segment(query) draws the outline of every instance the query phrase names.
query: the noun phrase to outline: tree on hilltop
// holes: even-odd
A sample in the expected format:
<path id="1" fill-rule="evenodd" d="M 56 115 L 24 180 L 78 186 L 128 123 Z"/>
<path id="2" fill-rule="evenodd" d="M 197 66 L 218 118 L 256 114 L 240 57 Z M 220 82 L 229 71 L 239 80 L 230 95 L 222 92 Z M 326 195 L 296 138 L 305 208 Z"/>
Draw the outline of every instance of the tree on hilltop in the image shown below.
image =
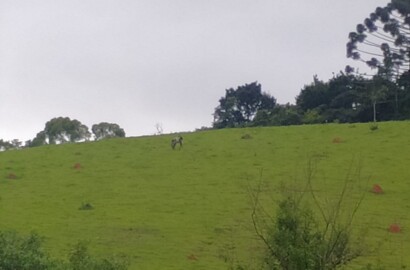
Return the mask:
<path id="1" fill-rule="evenodd" d="M 328 89 L 328 84 L 318 79 L 316 74 L 313 78 L 313 82 L 309 85 L 305 85 L 296 98 L 296 103 L 299 108 L 304 111 L 310 110 L 318 107 L 321 105 L 326 104 L 330 101 L 326 98 L 327 94 L 326 93 Z"/>
<path id="2" fill-rule="evenodd" d="M 23 146 L 21 141 L 17 139 L 9 140 L 11 141 L 6 141 L 2 139 L 0 139 L 0 151 L 4 151 L 12 149 L 21 149 Z"/>
<path id="3" fill-rule="evenodd" d="M 362 104 L 358 83 L 363 79 L 358 77 L 341 72 L 326 82 L 319 80 L 315 75 L 313 83 L 304 86 L 296 98 L 296 104 L 301 114 L 303 114 L 303 123 L 312 123 L 331 122 L 335 121 L 340 122 L 351 122 L 360 121 L 356 104 Z M 364 109 L 362 106 L 360 109 Z"/>
<path id="4" fill-rule="evenodd" d="M 125 137 L 125 132 L 118 124 L 103 122 L 102 122 L 98 124 L 94 124 L 91 128 L 96 140 L 100 140 L 106 138 L 121 137 Z"/>
<path id="5" fill-rule="evenodd" d="M 71 120 L 70 118 L 66 117 L 57 117 L 59 118 L 54 118 L 47 122 L 43 131 L 39 132 L 33 140 L 29 144 L 29 146 L 38 146 L 46 144 L 57 144 L 71 142 L 77 142 L 86 140 L 90 140 L 89 139 L 91 135 L 89 131 L 87 126 L 82 124 L 81 122 L 75 119 Z"/>
<path id="6" fill-rule="evenodd" d="M 235 89 L 231 88 L 226 90 L 225 97 L 220 98 L 219 104 L 215 109 L 213 126 L 216 128 L 220 128 L 241 126 L 252 121 L 256 114 L 260 110 L 269 110 L 273 109 L 276 103 L 276 99 L 268 94 L 262 92 L 261 85 L 256 82 L 240 86 Z"/>

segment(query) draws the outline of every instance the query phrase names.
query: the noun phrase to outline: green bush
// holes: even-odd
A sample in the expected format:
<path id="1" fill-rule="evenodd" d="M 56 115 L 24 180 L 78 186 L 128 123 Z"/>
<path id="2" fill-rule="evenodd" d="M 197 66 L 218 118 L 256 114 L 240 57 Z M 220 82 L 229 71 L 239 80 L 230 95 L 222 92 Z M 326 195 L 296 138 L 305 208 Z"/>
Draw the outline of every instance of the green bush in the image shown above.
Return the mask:
<path id="1" fill-rule="evenodd" d="M 41 246 L 43 241 L 37 234 L 33 233 L 27 237 L 20 236 L 13 232 L 0 232 L 0 269 L 8 270 L 12 270 L 16 269 L 21 270 L 33 270 L 54 269 L 52 262 Z"/>
<path id="2" fill-rule="evenodd" d="M 268 262 L 271 265 L 279 264 L 282 269 L 319 269 L 318 254 L 317 254 L 323 244 L 323 240 L 320 233 L 316 230 L 317 225 L 312 213 L 309 209 L 300 207 L 293 198 L 290 197 L 280 202 L 275 225 L 271 227 L 268 233 L 268 241 L 271 253 Z"/>
<path id="3" fill-rule="evenodd" d="M 350 249 L 350 232 L 348 227 L 339 226 L 337 222 L 333 222 L 326 224 L 324 228 L 315 218 L 314 214 L 307 205 L 303 203 L 298 198 L 288 197 L 279 203 L 278 211 L 274 223 L 270 226 L 265 239 L 268 249 L 267 263 L 270 269 L 315 270 L 325 270 L 336 269 L 337 267 L 346 263 L 356 256 Z"/>
<path id="4" fill-rule="evenodd" d="M 127 263 L 122 259 L 117 259 L 115 258 L 98 260 L 91 257 L 86 246 L 83 242 L 79 242 L 73 249 L 70 254 L 69 259 L 69 265 L 67 270 L 127 270 Z"/>
<path id="5" fill-rule="evenodd" d="M 302 122 L 305 124 L 314 124 L 326 122 L 323 116 L 321 114 L 319 109 L 315 108 L 316 109 L 310 109 L 306 111 L 302 118 Z"/>
<path id="6" fill-rule="evenodd" d="M 86 202 L 88 203 L 82 203 L 80 207 L 79 206 L 79 210 L 92 210 L 95 208 L 91 205 L 93 204 Z"/>
<path id="7" fill-rule="evenodd" d="M 86 270 L 125 270 L 128 268 L 128 264 L 123 258 L 95 259 L 89 254 L 87 246 L 81 242 L 74 246 L 68 257 L 68 262 L 52 259 L 49 256 L 42 248 L 43 239 L 35 233 L 31 233 L 28 237 L 21 236 L 14 232 L 0 232 L 0 270 Z"/>
<path id="8" fill-rule="evenodd" d="M 376 131 L 378 129 L 378 125 L 376 124 L 371 124 L 369 127 L 370 130 L 372 131 Z"/>
<path id="9" fill-rule="evenodd" d="M 338 269 L 360 255 L 360 249 L 355 247 L 352 240 L 352 224 L 358 209 L 364 198 L 364 193 L 357 197 L 350 196 L 360 178 L 360 166 L 352 173 L 350 168 L 339 194 L 331 200 L 322 200 L 318 197 L 312 184 L 313 177 L 316 170 L 317 161 L 312 158 L 308 162 L 305 172 L 306 183 L 303 189 L 293 193 L 294 188 L 289 189 L 284 186 L 285 197 L 279 201 L 277 210 L 274 216 L 270 216 L 268 211 L 259 203 L 262 190 L 262 181 L 256 189 L 252 189 L 250 194 L 253 201 L 252 221 L 257 235 L 264 243 L 266 247 L 264 257 L 267 269 L 276 270 L 280 269 L 287 270 L 331 270 Z M 313 209 L 308 204 L 312 203 Z"/>

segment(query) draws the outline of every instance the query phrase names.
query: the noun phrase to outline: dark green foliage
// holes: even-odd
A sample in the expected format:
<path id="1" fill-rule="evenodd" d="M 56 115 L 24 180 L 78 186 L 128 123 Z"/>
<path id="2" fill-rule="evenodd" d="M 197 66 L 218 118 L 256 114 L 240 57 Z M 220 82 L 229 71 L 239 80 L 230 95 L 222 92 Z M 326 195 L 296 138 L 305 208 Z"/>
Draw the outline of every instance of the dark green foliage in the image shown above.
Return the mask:
<path id="1" fill-rule="evenodd" d="M 249 134 L 245 134 L 241 136 L 241 139 L 245 139 L 246 140 L 254 138 Z"/>
<path id="2" fill-rule="evenodd" d="M 288 104 L 283 105 L 279 105 L 274 108 L 272 112 L 271 120 L 271 124 L 275 126 L 279 126 L 296 125 L 301 123 L 301 117 L 298 112 L 296 106 L 288 103 Z"/>
<path id="3" fill-rule="evenodd" d="M 260 203 L 260 195 L 262 191 L 261 182 L 256 189 L 250 189 L 253 203 L 252 219 L 256 233 L 264 243 L 266 248 L 265 260 L 267 265 L 267 269 L 278 270 L 333 270 L 347 263 L 360 254 L 358 249 L 352 248 L 352 226 L 353 220 L 364 198 L 364 194 L 353 197 L 354 183 L 360 180 L 360 165 L 352 174 L 351 167 L 340 190 L 340 194 L 331 200 L 321 200 L 312 186 L 312 180 L 316 171 L 316 165 L 318 161 L 313 158 L 308 161 L 305 173 L 306 183 L 295 188 L 282 187 L 286 193 L 286 197 L 279 201 L 277 210 L 274 216 L 270 216 Z M 310 203 L 313 203 L 314 208 L 310 208 Z"/>
<path id="4" fill-rule="evenodd" d="M 88 141 L 91 136 L 87 126 L 83 125 L 80 121 L 66 117 L 59 117 L 52 119 L 45 124 L 44 130 L 39 132 L 34 139 L 26 143 L 27 146 L 32 147 L 48 144 L 54 144 L 70 142 Z M 97 141 L 105 138 L 120 137 L 125 137 L 125 131 L 118 124 L 103 122 L 92 126 L 92 131 Z"/>
<path id="5" fill-rule="evenodd" d="M 95 136 L 95 139 L 98 140 L 106 138 L 121 137 L 125 137 L 125 132 L 118 124 L 103 122 L 102 122 L 98 124 L 94 124 L 92 127 L 92 131 Z"/>
<path id="6" fill-rule="evenodd" d="M 327 97 L 328 88 L 328 84 L 321 81 L 315 76 L 314 81 L 311 85 L 308 85 L 303 88 L 300 93 L 296 98 L 296 104 L 301 110 L 305 111 L 319 107 L 320 105 L 329 103 L 330 100 Z"/>
<path id="7" fill-rule="evenodd" d="M 80 121 L 66 117 L 57 117 L 59 118 L 54 118 L 47 122 L 43 131 L 39 132 L 33 140 L 28 145 L 32 147 L 47 144 L 54 144 L 72 142 L 76 142 L 90 139 L 90 133 L 87 126 L 83 125 Z"/>
<path id="8" fill-rule="evenodd" d="M 239 87 L 235 90 L 231 89 L 226 90 L 226 95 L 219 100 L 220 104 L 215 110 L 213 128 L 261 126 L 279 126 L 305 124 L 334 123 L 345 123 L 378 121 L 401 120 L 410 118 L 410 72 L 403 73 L 396 82 L 390 80 L 381 72 L 370 79 L 360 76 L 341 72 L 326 82 L 322 81 L 315 75 L 312 83 L 303 87 L 296 99 L 296 105 L 288 104 L 282 105 L 275 102 L 274 98 L 261 92 L 260 86 L 256 83 Z"/>
<path id="9" fill-rule="evenodd" d="M 316 77 L 312 84 L 304 87 L 296 99 L 299 112 L 302 116 L 302 122 L 306 124 L 315 123 L 325 123 L 336 122 L 345 123 L 356 122 L 383 121 L 405 119 L 409 117 L 410 94 L 408 92 L 410 88 L 404 88 L 408 85 L 405 77 L 402 81 L 403 86 L 399 87 L 395 84 L 381 76 L 375 76 L 371 79 L 367 79 L 358 76 L 348 75 L 342 73 L 326 82 L 319 81 Z"/>
<path id="10" fill-rule="evenodd" d="M 69 259 L 69 265 L 67 270 L 127 270 L 127 264 L 124 260 L 120 259 L 112 258 L 110 260 L 106 259 L 98 260 L 92 258 L 88 251 L 86 244 L 82 243 L 78 243 L 73 249 L 70 254 Z"/>
<path id="11" fill-rule="evenodd" d="M 33 140 L 29 141 L 28 141 L 27 145 L 30 147 L 35 147 L 43 145 L 47 143 L 46 140 L 46 136 L 45 131 L 40 131 Z"/>
<path id="12" fill-rule="evenodd" d="M 356 31 L 350 33 L 347 45 L 347 57 L 365 62 L 372 68 L 377 68 L 379 72 L 385 74 L 388 80 L 410 70 L 408 65 L 410 60 L 408 36 L 408 29 L 410 26 L 409 13 L 410 15 L 410 2 L 406 0 L 393 0 L 384 7 L 377 7 L 374 12 L 370 14 L 368 18 L 365 18 L 364 23 L 356 26 Z M 378 47 L 379 51 L 373 49 Z"/>
<path id="13" fill-rule="evenodd" d="M 213 126 L 217 128 L 234 127 L 243 126 L 251 122 L 259 110 L 270 110 L 274 108 L 276 102 L 275 98 L 266 93 L 262 93 L 261 89 L 261 85 L 256 82 L 253 83 L 244 85 L 245 86 L 240 86 L 236 89 L 231 88 L 226 90 L 225 97 L 223 97 L 219 100 L 219 104 L 214 113 L 214 121 Z"/>
<path id="14" fill-rule="evenodd" d="M 409 71 L 402 74 L 397 82 L 397 87 L 395 90 L 395 97 L 398 101 L 398 105 L 397 106 L 402 118 L 408 118 L 410 115 L 410 71 Z"/>
<path id="15" fill-rule="evenodd" d="M 48 139 L 50 144 L 70 142 L 75 142 L 83 140 L 87 140 L 90 136 L 88 128 L 79 121 L 74 119 L 72 120 L 67 117 L 59 117 L 52 119 L 46 123 L 44 131 Z"/>
<path id="16" fill-rule="evenodd" d="M 310 109 L 305 112 L 302 119 L 302 123 L 307 124 L 315 124 L 322 123 L 327 121 L 323 115 L 322 110 L 321 112 L 320 108 L 316 108 L 314 109 Z"/>
<path id="17" fill-rule="evenodd" d="M 88 203 L 82 203 L 80 207 L 79 206 L 79 210 L 91 210 L 95 208 L 91 205 L 91 204 L 87 202 Z"/>
<path id="18" fill-rule="evenodd" d="M 69 262 L 72 270 L 86 270 L 91 268 L 92 261 L 90 256 L 88 252 L 87 246 L 83 243 L 78 243 L 73 249 L 70 254 L 69 257 Z"/>
<path id="19" fill-rule="evenodd" d="M 377 124 L 374 124 L 370 125 L 369 129 L 372 131 L 374 131 L 378 129 L 378 125 Z"/>
<path id="20" fill-rule="evenodd" d="M 373 108 L 373 121 L 380 120 L 399 120 L 409 118 L 410 114 L 409 106 L 410 104 L 410 80 L 409 76 L 410 51 L 409 34 L 408 30 L 410 26 L 410 2 L 407 0 L 393 0 L 384 7 L 379 7 L 365 19 L 363 24 L 356 25 L 356 31 L 349 34 L 349 41 L 347 44 L 347 57 L 365 62 L 372 68 L 377 70 L 377 74 L 370 86 L 366 89 Z M 354 73 L 355 69 L 347 66 L 346 70 L 350 73 Z M 386 82 L 380 83 L 381 79 Z"/>
<path id="21" fill-rule="evenodd" d="M 292 197 L 288 197 L 280 201 L 274 224 L 269 227 L 267 236 L 264 240 L 268 248 L 268 252 L 266 261 L 270 269 L 309 270 L 328 270 L 335 269 L 339 266 L 344 264 L 356 256 L 349 248 L 350 242 L 350 229 L 336 220 L 325 219 L 325 225 L 319 223 L 311 209 L 300 198 Z"/>
<path id="22" fill-rule="evenodd" d="M 272 125 L 272 120 L 271 122 L 272 115 L 272 111 L 266 110 L 259 110 L 256 114 L 254 119 L 252 123 L 254 127 L 255 126 L 268 126 Z"/>
<path id="23" fill-rule="evenodd" d="M 49 255 L 42 248 L 43 239 L 36 234 L 33 233 L 26 237 L 21 236 L 14 232 L 0 232 L 0 269 L 3 270 L 85 270 L 127 270 L 128 264 L 123 258 L 117 258 L 103 259 L 99 260 L 92 257 L 89 253 L 87 247 L 84 243 L 79 243 L 74 247 L 69 255 L 68 262 L 50 259 Z"/>
<path id="24" fill-rule="evenodd" d="M 49 260 L 48 256 L 41 247 L 43 240 L 38 235 L 33 233 L 27 237 L 20 236 L 13 232 L 0 232 L 0 269 L 9 270 L 19 269 L 20 270 L 35 270 L 52 269 L 53 263 Z"/>
<path id="25" fill-rule="evenodd" d="M 281 269 L 292 269 L 297 270 L 320 269 L 319 253 L 322 248 L 323 242 L 322 236 L 317 229 L 317 225 L 312 212 L 307 208 L 303 208 L 293 199 L 289 197 L 279 203 L 279 208 L 276 219 L 276 224 L 270 230 L 269 235 L 267 240 L 270 246 L 270 253 L 268 259 L 268 263 L 272 266 L 279 264 Z"/>
<path id="26" fill-rule="evenodd" d="M 296 125 L 301 123 L 301 117 L 298 112 L 296 106 L 289 103 L 284 105 L 277 104 L 272 110 L 259 110 L 256 115 L 252 123 L 253 126 L 279 126 Z"/>
<path id="27" fill-rule="evenodd" d="M 357 118 L 357 110 L 351 105 L 356 104 L 363 104 L 359 98 L 357 81 L 359 78 L 341 73 L 334 77 L 327 82 L 320 81 L 317 77 L 314 77 L 314 82 L 311 84 L 304 87 L 296 99 L 296 104 L 299 109 L 299 113 L 303 115 L 302 122 L 308 124 L 312 123 L 333 122 L 337 121 L 342 123 L 347 122 L 361 122 L 362 120 Z"/>

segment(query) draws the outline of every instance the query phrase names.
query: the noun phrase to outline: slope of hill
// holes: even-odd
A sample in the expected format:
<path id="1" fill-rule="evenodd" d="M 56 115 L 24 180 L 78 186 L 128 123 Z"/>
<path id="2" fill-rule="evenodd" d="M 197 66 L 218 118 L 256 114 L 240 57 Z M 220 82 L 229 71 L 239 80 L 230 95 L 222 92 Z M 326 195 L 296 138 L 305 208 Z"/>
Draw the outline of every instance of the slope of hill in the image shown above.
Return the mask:
<path id="1" fill-rule="evenodd" d="M 410 258 L 406 256 L 410 249 L 408 231 L 410 202 L 408 195 L 410 191 L 409 178 L 410 122 L 381 122 L 377 131 L 371 131 L 368 124 L 344 125 L 340 124 L 216 130 L 184 134 L 184 147 L 180 150 L 172 150 L 170 146 L 171 135 L 106 140 L 98 142 L 49 146 L 0 153 L 0 230 L 12 229 L 22 233 L 34 231 L 45 237 L 47 247 L 54 256 L 64 256 L 72 245 L 80 241 L 88 241 L 91 250 L 98 256 L 123 253 L 131 260 L 131 269 L 227 269 L 231 260 L 237 259 L 245 264 L 250 263 L 260 254 L 262 245 L 253 232 L 249 189 L 263 182 L 265 210 L 275 213 L 275 200 L 283 196 L 283 185 L 303 185 L 307 160 L 318 160 L 314 184 L 319 195 L 330 200 L 337 195 L 351 167 L 362 169 L 353 193 L 367 193 L 354 224 L 355 232 L 365 234 L 363 256 L 353 263 L 360 265 L 380 261 L 395 268 L 410 266 Z M 391 223 L 399 223 L 403 231 L 396 234 L 387 231 Z M 370 192 L 373 184 L 380 184 L 385 194 L 377 195 Z M 92 209 L 80 210 L 90 204 Z"/>

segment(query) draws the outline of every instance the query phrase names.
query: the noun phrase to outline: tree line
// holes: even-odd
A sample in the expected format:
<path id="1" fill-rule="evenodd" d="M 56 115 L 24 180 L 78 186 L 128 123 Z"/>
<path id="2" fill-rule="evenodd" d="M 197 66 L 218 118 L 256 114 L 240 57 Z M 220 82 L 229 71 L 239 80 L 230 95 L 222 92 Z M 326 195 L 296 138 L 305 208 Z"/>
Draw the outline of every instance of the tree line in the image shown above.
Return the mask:
<path id="1" fill-rule="evenodd" d="M 410 118 L 410 78 L 409 74 L 403 74 L 398 82 L 390 81 L 379 75 L 369 79 L 362 76 L 341 72 L 327 81 L 320 80 L 315 75 L 312 83 L 304 86 L 296 98 L 296 104 L 277 104 L 275 98 L 261 91 L 262 85 L 255 82 L 233 89 L 226 90 L 226 95 L 219 100 L 219 105 L 215 108 L 213 128 L 241 127 L 250 126 L 274 126 L 308 124 L 325 123 L 335 122 L 340 123 L 401 120 Z"/>
<path id="2" fill-rule="evenodd" d="M 121 137 L 125 137 L 126 135 L 124 130 L 118 124 L 105 122 L 100 122 L 102 123 L 92 125 L 91 132 L 87 126 L 83 124 L 78 120 L 67 117 L 56 117 L 46 122 L 44 129 L 41 131 L 31 140 L 26 141 L 24 146 L 22 142 L 16 139 L 9 141 L 0 140 L 0 150 L 18 149 L 24 147 L 34 147 L 49 144 L 57 144 L 79 142 L 84 141 L 88 141 L 92 139 L 96 140 L 100 140 L 108 138 Z"/>
<path id="3" fill-rule="evenodd" d="M 399 120 L 410 119 L 410 2 L 406 0 L 393 0 L 384 7 L 378 7 L 348 35 L 348 41 L 346 45 L 346 57 L 365 63 L 376 72 L 372 75 L 362 74 L 354 67 L 346 66 L 344 70 L 327 81 L 323 81 L 314 75 L 313 82 L 303 87 L 297 97 L 295 104 L 277 104 L 275 98 L 266 93 L 262 92 L 261 85 L 256 82 L 240 86 L 235 89 L 227 89 L 224 97 L 219 100 L 219 104 L 214 111 L 213 128 L 256 126 L 292 125 L 336 122 L 340 123 Z"/>

